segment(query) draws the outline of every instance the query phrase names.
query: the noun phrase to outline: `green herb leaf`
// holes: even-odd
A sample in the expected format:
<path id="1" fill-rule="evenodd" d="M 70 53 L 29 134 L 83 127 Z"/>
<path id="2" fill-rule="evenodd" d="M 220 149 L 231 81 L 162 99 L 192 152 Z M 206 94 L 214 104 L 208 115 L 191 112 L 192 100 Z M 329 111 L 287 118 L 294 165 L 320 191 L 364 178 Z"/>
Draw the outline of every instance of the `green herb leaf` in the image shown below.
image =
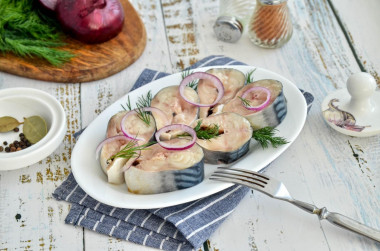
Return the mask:
<path id="1" fill-rule="evenodd" d="M 221 134 L 219 131 L 219 126 L 216 124 L 211 125 L 208 127 L 203 127 L 201 126 L 202 122 L 200 119 L 197 123 L 196 127 L 194 127 L 195 132 L 198 139 L 211 140 L 209 139 L 215 138 Z M 191 136 L 187 133 L 182 134 L 178 135 L 178 137 L 189 136 Z"/>
<path id="2" fill-rule="evenodd" d="M 187 86 L 195 90 L 196 92 L 197 90 L 199 80 L 194 80 L 187 85 Z M 184 71 L 183 71 L 181 75 L 182 76 L 182 80 L 183 79 L 193 73 L 192 71 L 188 70 Z"/>
<path id="3" fill-rule="evenodd" d="M 255 80 L 253 78 L 253 74 L 256 70 L 256 67 L 255 69 L 249 72 L 245 75 L 246 79 L 246 84 L 251 83 Z"/>
<path id="4" fill-rule="evenodd" d="M 13 53 L 18 56 L 33 58 L 35 57 L 44 59 L 54 66 L 59 66 L 71 59 L 74 55 L 68 51 L 62 50 L 55 48 L 65 45 L 62 41 L 63 33 L 60 31 L 59 24 L 54 18 L 50 18 L 39 10 L 33 0 L 0 0 L 0 53 Z"/>
<path id="5" fill-rule="evenodd" d="M 24 122 L 23 131 L 25 137 L 30 143 L 34 144 L 41 140 L 47 133 L 47 126 L 45 121 L 42 117 L 38 116 L 31 116 L 33 117 L 24 118 Z"/>
<path id="6" fill-rule="evenodd" d="M 243 105 L 247 107 L 251 106 L 250 102 L 248 102 L 250 101 L 239 96 L 238 97 L 242 102 Z"/>
<path id="7" fill-rule="evenodd" d="M 253 132 L 252 137 L 254 139 L 259 142 L 259 143 L 263 149 L 267 148 L 269 145 L 269 143 L 272 147 L 276 148 L 281 145 L 283 145 L 289 143 L 285 138 L 281 137 L 276 137 L 274 136 L 277 129 L 276 129 L 272 127 L 265 127 L 260 129 Z"/>
<path id="8" fill-rule="evenodd" d="M 147 146 L 148 147 L 156 143 L 157 142 L 149 142 L 145 144 L 141 145 L 139 145 L 137 144 L 137 140 L 131 140 L 117 153 L 109 158 L 109 160 L 113 161 L 116 158 L 123 158 L 130 159 L 134 157 L 138 157 L 138 154 L 139 156 L 141 150 L 147 150 Z"/>
<path id="9" fill-rule="evenodd" d="M 143 95 L 139 97 L 137 102 L 136 106 L 142 108 L 146 107 L 150 107 L 151 106 L 151 102 L 153 98 L 152 93 L 151 95 L 151 91 L 148 91 L 148 92 L 145 97 L 144 95 Z"/>
<path id="10" fill-rule="evenodd" d="M 8 116 L 3 116 L 5 117 L 0 117 L 0 132 L 7 132 L 12 130 L 17 127 L 21 124 L 18 120 L 12 117 Z"/>

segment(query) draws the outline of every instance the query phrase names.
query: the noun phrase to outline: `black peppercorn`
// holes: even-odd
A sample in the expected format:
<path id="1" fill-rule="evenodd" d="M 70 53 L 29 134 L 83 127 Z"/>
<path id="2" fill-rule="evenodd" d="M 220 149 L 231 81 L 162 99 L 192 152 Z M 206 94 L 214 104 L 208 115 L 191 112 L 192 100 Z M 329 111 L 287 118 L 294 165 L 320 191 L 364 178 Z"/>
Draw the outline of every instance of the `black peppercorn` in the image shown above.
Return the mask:
<path id="1" fill-rule="evenodd" d="M 4 149 L 3 146 L 0 146 L 0 151 L 1 153 Z"/>
<path id="2" fill-rule="evenodd" d="M 3 144 L 6 145 L 9 143 L 6 141 L 4 141 Z"/>
<path id="3" fill-rule="evenodd" d="M 19 132 L 19 128 L 17 127 L 12 130 L 15 132 Z"/>
<path id="4" fill-rule="evenodd" d="M 5 152 L 10 152 L 10 147 L 5 147 Z"/>

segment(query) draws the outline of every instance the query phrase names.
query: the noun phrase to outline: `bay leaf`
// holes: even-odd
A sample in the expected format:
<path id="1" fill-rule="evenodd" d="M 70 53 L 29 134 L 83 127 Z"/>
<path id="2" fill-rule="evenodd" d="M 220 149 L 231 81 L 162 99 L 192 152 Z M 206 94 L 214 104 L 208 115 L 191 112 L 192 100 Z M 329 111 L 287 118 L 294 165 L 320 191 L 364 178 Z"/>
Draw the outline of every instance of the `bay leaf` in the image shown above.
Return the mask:
<path id="1" fill-rule="evenodd" d="M 10 116 L 3 116 L 5 117 L 0 117 L 0 132 L 7 132 L 12 130 L 17 127 L 21 124 L 18 120 Z"/>
<path id="2" fill-rule="evenodd" d="M 24 118 L 24 120 L 23 133 L 27 140 L 32 144 L 34 144 L 41 140 L 47 133 L 47 127 L 46 122 L 42 117 L 38 116 L 30 116 L 32 117 Z"/>

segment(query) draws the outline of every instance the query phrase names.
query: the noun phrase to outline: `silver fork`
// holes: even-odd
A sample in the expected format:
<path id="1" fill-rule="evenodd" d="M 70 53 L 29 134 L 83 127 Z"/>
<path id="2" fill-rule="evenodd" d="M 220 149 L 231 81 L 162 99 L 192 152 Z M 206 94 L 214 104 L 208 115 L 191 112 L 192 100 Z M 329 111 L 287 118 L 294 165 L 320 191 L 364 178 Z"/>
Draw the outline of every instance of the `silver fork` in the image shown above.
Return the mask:
<path id="1" fill-rule="evenodd" d="M 314 205 L 308 203 L 293 199 L 283 183 L 275 179 L 263 174 L 251 171 L 228 167 L 218 167 L 218 170 L 211 175 L 210 179 L 220 181 L 238 184 L 246 186 L 263 193 L 273 198 L 283 200 L 288 202 L 312 214 L 318 215 L 320 220 L 326 219 L 331 223 L 335 225 L 367 237 L 379 242 L 380 242 L 380 231 L 372 228 L 338 213 L 328 211 L 325 207 L 321 208 L 318 208 Z"/>

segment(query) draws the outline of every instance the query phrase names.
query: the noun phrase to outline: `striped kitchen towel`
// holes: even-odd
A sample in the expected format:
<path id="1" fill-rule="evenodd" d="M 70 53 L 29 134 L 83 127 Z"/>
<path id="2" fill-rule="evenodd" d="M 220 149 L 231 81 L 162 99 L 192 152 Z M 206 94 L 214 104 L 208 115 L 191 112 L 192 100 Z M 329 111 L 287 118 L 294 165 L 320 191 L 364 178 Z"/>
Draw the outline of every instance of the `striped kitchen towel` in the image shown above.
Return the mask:
<path id="1" fill-rule="evenodd" d="M 191 250 L 199 248 L 210 236 L 218 227 L 233 211 L 249 190 L 248 188 L 240 186 L 233 186 L 214 195 L 184 204 L 164 208 L 152 209 L 131 209 L 117 208 L 100 203 L 86 194 L 78 185 L 74 177 L 71 173 L 68 178 L 56 189 L 52 196 L 59 200 L 64 200 L 73 204 L 65 220 L 66 223 L 84 227 L 97 232 L 150 247 L 166 250 Z M 245 65 L 228 57 L 220 56 L 210 56 L 194 64 L 191 69 L 204 66 L 223 65 Z M 133 90 L 168 74 L 147 69 L 142 72 L 132 89 Z M 313 101 L 313 97 L 310 93 L 303 92 L 305 97 L 309 105 Z"/>

